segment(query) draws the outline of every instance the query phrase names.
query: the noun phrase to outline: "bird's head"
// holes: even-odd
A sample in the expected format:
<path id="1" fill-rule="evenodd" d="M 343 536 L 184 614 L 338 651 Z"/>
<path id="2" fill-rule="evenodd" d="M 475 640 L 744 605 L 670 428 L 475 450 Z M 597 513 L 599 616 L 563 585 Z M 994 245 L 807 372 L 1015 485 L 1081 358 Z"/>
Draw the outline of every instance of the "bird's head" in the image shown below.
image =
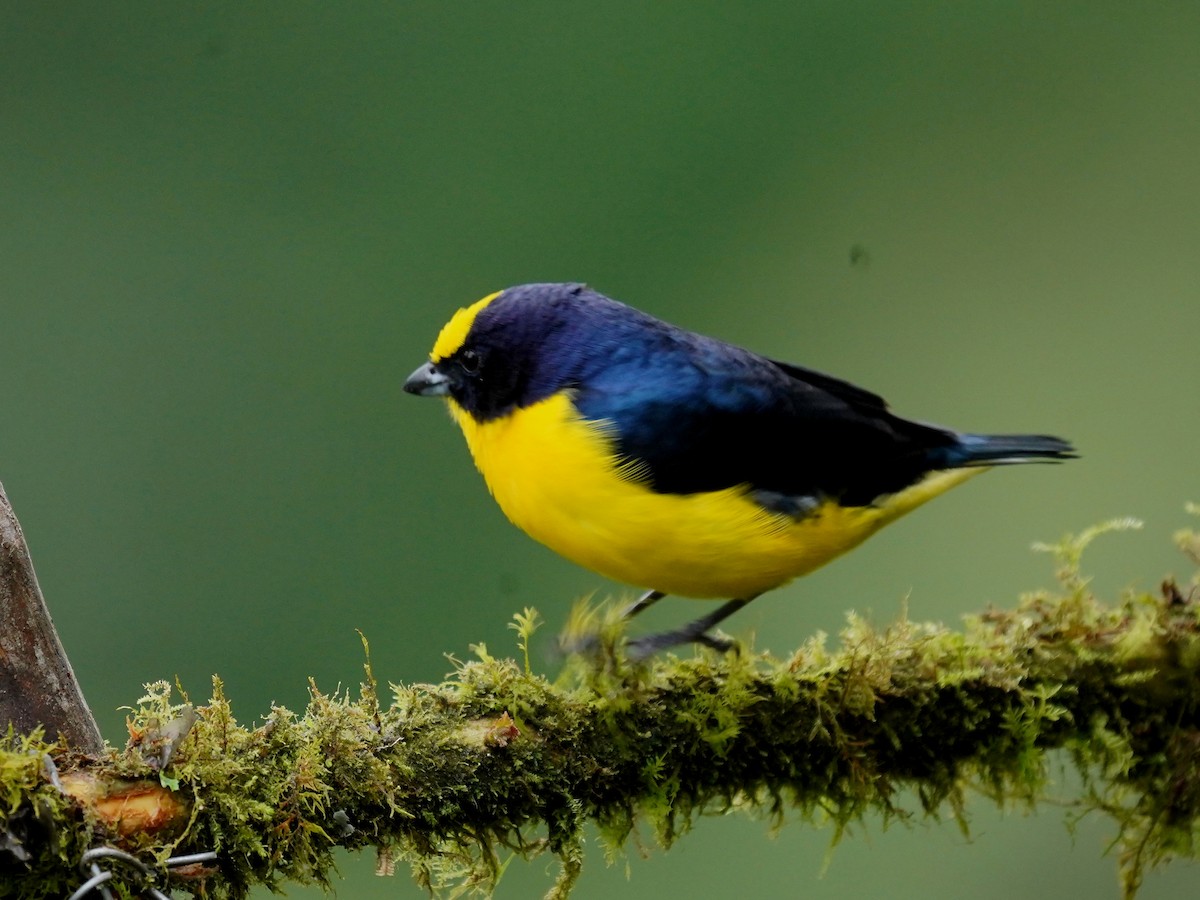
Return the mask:
<path id="1" fill-rule="evenodd" d="M 580 284 L 526 284 L 489 295 L 470 306 L 457 311 L 441 331 L 427 361 L 406 380 L 404 390 L 419 396 L 446 396 L 478 421 L 485 422 L 574 386 L 587 359 L 603 343 L 604 321 L 611 318 L 614 308 L 628 309 Z"/>

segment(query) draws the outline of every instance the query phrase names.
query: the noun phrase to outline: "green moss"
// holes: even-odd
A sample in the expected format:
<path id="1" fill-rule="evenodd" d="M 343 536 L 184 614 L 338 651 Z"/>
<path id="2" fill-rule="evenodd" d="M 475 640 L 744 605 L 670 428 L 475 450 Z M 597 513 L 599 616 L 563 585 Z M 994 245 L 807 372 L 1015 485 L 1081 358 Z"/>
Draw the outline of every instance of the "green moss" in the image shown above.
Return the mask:
<path id="1" fill-rule="evenodd" d="M 1131 896 L 1147 868 L 1172 857 L 1196 855 L 1200 800 L 1200 724 L 1194 690 L 1200 659 L 1200 615 L 1194 591 L 1166 583 L 1160 596 L 1131 594 L 1111 607 L 1094 597 L 1078 563 L 1089 540 L 1123 521 L 1056 544 L 1061 589 L 1027 595 L 1014 610 L 991 610 L 967 619 L 961 632 L 903 619 L 882 631 L 853 616 L 832 650 L 819 635 L 786 660 L 746 650 L 722 655 L 706 651 L 634 664 L 622 654 L 620 625 L 612 614 L 586 607 L 575 617 L 576 641 L 586 631 L 592 655 L 571 658 L 554 683 L 531 670 L 525 650 L 538 618 L 528 609 L 514 621 L 522 662 L 495 657 L 482 645 L 441 685 L 391 685 L 391 703 L 384 708 L 369 662 L 359 696 L 324 694 L 313 686 L 303 715 L 277 706 L 255 727 L 239 724 L 219 681 L 182 740 L 190 703 L 164 683 L 153 684 L 130 714 L 134 745 L 88 766 L 118 777 L 158 779 L 192 800 L 190 821 L 181 835 L 142 839 L 144 859 L 215 848 L 221 857 L 212 876 L 176 886 L 214 898 L 241 898 L 253 884 L 327 883 L 335 847 L 376 848 L 383 872 L 401 862 L 427 887 L 490 890 L 513 857 L 556 854 L 561 871 L 547 896 L 565 898 L 581 871 L 583 826 L 594 821 L 610 859 L 642 828 L 667 848 L 703 813 L 736 809 L 758 810 L 778 826 L 785 818 L 833 824 L 835 838 L 868 815 L 905 820 L 916 814 L 953 818 L 965 830 L 964 793 L 979 788 L 1000 803 L 1036 804 L 1043 792 L 1050 750 L 1062 749 L 1084 778 L 1084 805 L 1114 818 L 1122 886 Z M 9 734 L 0 741 L 0 897 L 64 896 L 79 882 L 71 861 L 105 835 L 45 779 L 41 758 L 57 749 L 40 737 Z M 1177 540 L 1191 554 L 1200 541 L 1189 531 Z"/>
<path id="2" fill-rule="evenodd" d="M 64 795 L 50 784 L 50 773 L 55 769 L 49 755 L 57 748 L 39 732 L 29 735 L 18 735 L 10 728 L 0 738 L 0 896 L 18 896 L 32 900 L 67 897 L 81 881 L 75 864 L 92 840 L 91 829 Z"/>

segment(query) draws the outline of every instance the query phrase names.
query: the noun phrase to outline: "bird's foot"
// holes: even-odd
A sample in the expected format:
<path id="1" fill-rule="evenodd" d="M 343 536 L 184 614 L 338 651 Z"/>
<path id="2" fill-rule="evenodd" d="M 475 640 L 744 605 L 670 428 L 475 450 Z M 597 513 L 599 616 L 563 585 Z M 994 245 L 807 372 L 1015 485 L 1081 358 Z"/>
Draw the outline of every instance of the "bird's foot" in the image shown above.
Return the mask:
<path id="1" fill-rule="evenodd" d="M 717 609 L 678 628 L 630 640 L 625 643 L 625 654 L 630 661 L 640 662 L 660 651 L 682 645 L 693 643 L 708 647 L 718 652 L 725 652 L 737 646 L 734 640 L 711 633 L 718 624 L 748 603 L 750 599 L 736 599 L 728 601 Z M 574 626 L 570 627 L 559 641 L 563 653 L 613 658 L 622 638 L 622 623 L 662 598 L 663 594 L 657 591 L 650 591 L 622 613 L 619 622 L 600 623 L 593 612 L 589 610 Z"/>
<path id="2" fill-rule="evenodd" d="M 629 642 L 626 647 L 629 658 L 636 661 L 644 659 L 661 650 L 688 643 L 698 643 L 723 653 L 737 644 L 731 639 L 714 636 L 710 630 L 748 603 L 750 599 L 734 599 L 727 602 L 713 612 L 692 621 L 678 629 L 655 634 Z"/>
<path id="3" fill-rule="evenodd" d="M 706 632 L 698 633 L 686 628 L 657 633 L 627 641 L 625 645 L 625 655 L 630 661 L 641 662 L 663 650 L 691 643 L 702 645 L 719 652 L 726 652 L 738 646 L 735 640 Z M 597 656 L 602 654 L 606 643 L 599 634 L 592 633 L 561 640 L 559 645 L 562 652 L 569 655 Z M 608 655 L 612 655 L 612 648 L 610 644 Z"/>
<path id="4" fill-rule="evenodd" d="M 704 632 L 697 632 L 685 626 L 684 628 L 654 634 L 628 641 L 626 645 L 626 655 L 631 661 L 640 662 L 663 650 L 690 643 L 700 644 L 718 652 L 726 652 L 738 646 L 735 640 Z"/>
<path id="5" fill-rule="evenodd" d="M 602 641 L 600 635 L 594 633 L 568 636 L 561 634 L 558 644 L 559 651 L 565 655 L 593 656 L 599 654 L 602 647 Z"/>

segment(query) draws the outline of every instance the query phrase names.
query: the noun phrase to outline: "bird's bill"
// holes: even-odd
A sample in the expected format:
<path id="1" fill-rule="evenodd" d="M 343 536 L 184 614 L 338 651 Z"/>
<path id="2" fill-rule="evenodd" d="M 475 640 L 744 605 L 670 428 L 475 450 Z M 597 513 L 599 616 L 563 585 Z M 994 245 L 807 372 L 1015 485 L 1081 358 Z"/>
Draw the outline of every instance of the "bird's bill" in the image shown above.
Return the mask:
<path id="1" fill-rule="evenodd" d="M 444 396 L 448 394 L 450 386 L 448 377 L 437 369 L 432 362 L 427 362 L 412 373 L 404 383 L 403 388 L 406 392 L 421 396 Z"/>

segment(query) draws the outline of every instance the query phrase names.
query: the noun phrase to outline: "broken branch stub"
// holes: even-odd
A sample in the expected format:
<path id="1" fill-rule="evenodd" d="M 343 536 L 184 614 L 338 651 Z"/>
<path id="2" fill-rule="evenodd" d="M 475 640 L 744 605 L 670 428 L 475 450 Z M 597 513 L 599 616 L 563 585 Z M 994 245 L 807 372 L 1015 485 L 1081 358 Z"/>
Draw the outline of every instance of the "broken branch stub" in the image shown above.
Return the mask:
<path id="1" fill-rule="evenodd" d="M 11 724 L 17 733 L 29 734 L 40 725 L 50 740 L 60 734 L 72 750 L 93 755 L 101 752 L 104 744 L 93 716 L 85 701 L 42 596 L 23 533 L 3 488 L 0 483 L 0 733 Z"/>

